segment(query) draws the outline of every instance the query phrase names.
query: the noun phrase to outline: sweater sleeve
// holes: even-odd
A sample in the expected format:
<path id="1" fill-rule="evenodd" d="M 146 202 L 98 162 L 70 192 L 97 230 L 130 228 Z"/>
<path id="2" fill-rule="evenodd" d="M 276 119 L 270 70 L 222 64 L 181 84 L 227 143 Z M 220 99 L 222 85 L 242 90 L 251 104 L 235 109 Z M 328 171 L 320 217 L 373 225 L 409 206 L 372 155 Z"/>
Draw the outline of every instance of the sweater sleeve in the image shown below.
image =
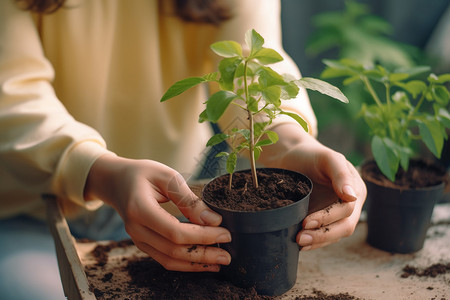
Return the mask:
<path id="1" fill-rule="evenodd" d="M 254 29 L 265 38 L 265 42 L 264 47 L 272 48 L 282 55 L 284 61 L 268 66 L 282 74 L 289 74 L 297 78 L 301 77 L 299 69 L 293 60 L 285 51 L 282 45 L 281 14 L 281 5 L 279 0 L 250 0 L 242 1 L 236 0 L 234 3 L 234 17 L 229 21 L 225 22 L 221 27 L 218 40 L 234 40 L 245 46 L 245 34 L 249 29 Z M 305 89 L 302 88 L 297 97 L 283 102 L 282 107 L 284 110 L 297 113 L 307 121 L 310 134 L 317 136 L 317 121 Z M 221 128 L 228 127 L 228 124 L 233 124 L 236 120 L 237 111 L 231 109 L 227 116 L 221 120 Z M 274 121 L 273 125 L 285 122 L 297 122 L 288 116 L 280 116 Z"/>
<path id="2" fill-rule="evenodd" d="M 49 193 L 56 194 L 66 212 L 74 211 L 76 207 L 86 205 L 83 196 L 84 184 L 91 165 L 101 155 L 107 152 L 104 140 L 95 130 L 78 122 L 70 115 L 56 96 L 51 83 L 54 77 L 54 70 L 44 55 L 36 26 L 30 13 L 20 10 L 13 0 L 0 1 L 0 179 L 0 218 L 20 213 L 32 213 L 42 205 L 40 198 L 42 194 Z"/>

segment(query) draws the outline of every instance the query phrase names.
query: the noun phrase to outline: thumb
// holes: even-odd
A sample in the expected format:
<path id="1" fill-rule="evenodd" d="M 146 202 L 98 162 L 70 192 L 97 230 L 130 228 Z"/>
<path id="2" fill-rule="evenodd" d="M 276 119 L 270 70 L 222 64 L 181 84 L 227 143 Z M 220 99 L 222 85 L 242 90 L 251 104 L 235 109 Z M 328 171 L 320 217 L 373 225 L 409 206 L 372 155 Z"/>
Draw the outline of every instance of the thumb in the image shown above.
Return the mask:
<path id="1" fill-rule="evenodd" d="M 354 177 L 351 170 L 350 163 L 346 160 L 344 156 L 340 155 L 332 159 L 328 162 L 326 170 L 335 192 L 341 200 L 348 202 L 352 202 L 357 200 L 357 195 L 354 189 L 353 185 Z"/>
<path id="2" fill-rule="evenodd" d="M 190 188 L 184 179 L 181 174 L 177 173 L 169 182 L 167 191 L 169 199 L 178 207 L 185 217 L 189 219 L 190 222 L 201 225 L 219 226 L 222 221 L 222 217 L 218 214 L 210 209 Z"/>

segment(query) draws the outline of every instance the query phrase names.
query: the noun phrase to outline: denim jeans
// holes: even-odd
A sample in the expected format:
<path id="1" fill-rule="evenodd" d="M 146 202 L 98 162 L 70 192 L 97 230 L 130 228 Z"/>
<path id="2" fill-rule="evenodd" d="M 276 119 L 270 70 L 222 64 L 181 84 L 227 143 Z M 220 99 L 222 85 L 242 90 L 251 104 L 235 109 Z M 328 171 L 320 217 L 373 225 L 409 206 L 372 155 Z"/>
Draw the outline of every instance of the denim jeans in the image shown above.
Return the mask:
<path id="1" fill-rule="evenodd" d="M 54 244 L 52 236 L 45 221 L 36 220 L 27 216 L 19 216 L 9 219 L 0 220 L 0 300 L 19 300 L 23 299 L 30 300 L 56 300 L 65 299 L 59 273 Z M 120 217 L 112 208 L 105 206 L 95 212 L 89 212 L 76 220 L 68 223 L 74 238 L 86 238 L 96 240 L 121 240 L 129 237 L 126 233 Z"/>

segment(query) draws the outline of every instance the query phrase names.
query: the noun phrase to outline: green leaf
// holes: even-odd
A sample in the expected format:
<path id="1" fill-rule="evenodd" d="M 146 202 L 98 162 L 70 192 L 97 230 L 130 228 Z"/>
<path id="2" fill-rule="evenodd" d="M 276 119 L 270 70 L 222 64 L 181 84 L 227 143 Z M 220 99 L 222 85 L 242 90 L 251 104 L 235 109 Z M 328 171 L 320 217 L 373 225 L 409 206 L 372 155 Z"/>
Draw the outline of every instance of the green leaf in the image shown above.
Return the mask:
<path id="1" fill-rule="evenodd" d="M 270 139 L 266 139 L 258 141 L 255 145 L 255 147 L 260 147 L 269 145 L 274 144 Z"/>
<path id="2" fill-rule="evenodd" d="M 240 44 L 234 41 L 220 41 L 211 45 L 210 48 L 218 55 L 224 57 L 232 57 L 237 56 L 242 57 L 242 48 Z"/>
<path id="3" fill-rule="evenodd" d="M 402 81 L 410 77 L 410 75 L 406 73 L 392 73 L 388 75 L 388 77 L 389 81 L 393 82 Z"/>
<path id="4" fill-rule="evenodd" d="M 266 102 L 272 104 L 276 107 L 279 107 L 281 104 L 280 95 L 281 97 L 281 88 L 278 86 L 268 86 L 262 90 L 262 95 Z"/>
<path id="5" fill-rule="evenodd" d="M 250 130 L 248 129 L 239 129 L 234 132 L 241 134 L 244 137 L 246 141 L 249 141 L 250 139 Z"/>
<path id="6" fill-rule="evenodd" d="M 233 174 L 235 170 L 237 161 L 237 154 L 234 152 L 233 152 L 229 154 L 226 163 L 226 169 L 229 174 Z"/>
<path id="7" fill-rule="evenodd" d="M 283 58 L 279 53 L 272 49 L 268 48 L 262 48 L 262 49 L 256 52 L 253 56 L 253 58 L 258 59 L 259 62 L 264 65 L 271 64 L 279 62 L 283 60 Z"/>
<path id="8" fill-rule="evenodd" d="M 346 78 L 343 82 L 343 83 L 345 86 L 349 85 L 354 82 L 357 81 L 361 80 L 361 77 L 359 76 L 353 76 Z"/>
<path id="9" fill-rule="evenodd" d="M 214 123 L 218 121 L 225 111 L 226 109 L 233 100 L 237 98 L 237 95 L 229 91 L 218 91 L 210 97 L 206 103 L 206 112 L 209 120 Z"/>
<path id="10" fill-rule="evenodd" d="M 254 136 L 257 137 L 261 136 L 264 132 L 265 129 L 270 122 L 255 122 L 254 125 Z"/>
<path id="11" fill-rule="evenodd" d="M 247 104 L 247 108 L 248 108 L 250 112 L 258 112 L 258 102 L 254 97 L 250 97 L 248 102 Z"/>
<path id="12" fill-rule="evenodd" d="M 214 135 L 208 140 L 208 141 L 206 145 L 207 147 L 211 147 L 213 146 L 221 143 L 230 137 L 228 134 L 223 133 L 219 133 Z"/>
<path id="13" fill-rule="evenodd" d="M 215 157 L 228 157 L 229 155 L 229 153 L 227 152 L 220 152 L 216 154 Z"/>
<path id="14" fill-rule="evenodd" d="M 206 81 L 207 80 L 202 77 L 191 77 L 179 81 L 172 85 L 166 92 L 161 99 L 160 102 L 163 102 L 172 98 L 199 84 Z"/>
<path id="15" fill-rule="evenodd" d="M 383 139 L 375 135 L 372 139 L 371 145 L 372 153 L 377 164 L 382 173 L 390 180 L 394 182 L 395 180 L 395 176 L 398 170 L 399 163 L 399 159 L 395 154 L 390 147 L 387 147 Z"/>
<path id="16" fill-rule="evenodd" d="M 440 158 L 444 143 L 444 137 L 441 130 L 441 126 L 438 120 L 432 118 L 428 119 L 424 119 L 418 120 L 417 119 L 419 128 L 419 133 L 423 141 L 429 150 L 438 158 Z"/>
<path id="17" fill-rule="evenodd" d="M 258 81 L 262 87 L 266 87 L 276 85 L 285 85 L 287 84 L 282 76 L 270 68 L 268 67 L 263 67 L 257 71 L 257 75 L 259 75 Z"/>
<path id="18" fill-rule="evenodd" d="M 276 143 L 279 139 L 279 137 L 277 133 L 273 131 L 269 131 L 269 130 L 265 132 L 265 133 L 269 139 L 270 139 L 272 143 Z"/>
<path id="19" fill-rule="evenodd" d="M 440 123 L 444 125 L 445 127 L 450 128 L 450 115 L 449 110 L 441 107 L 435 107 L 436 115 L 439 119 Z"/>
<path id="20" fill-rule="evenodd" d="M 396 83 L 396 85 L 401 87 L 410 93 L 414 98 L 426 90 L 427 86 L 423 81 L 418 80 L 414 80 L 406 83 L 407 84 Z"/>
<path id="21" fill-rule="evenodd" d="M 262 151 L 262 148 L 259 146 L 255 146 L 254 151 L 254 156 L 256 162 L 259 158 Z"/>
<path id="22" fill-rule="evenodd" d="M 202 123 L 206 121 L 209 121 L 208 118 L 206 111 L 206 109 L 201 112 L 203 113 L 200 113 L 198 120 L 199 123 Z"/>
<path id="23" fill-rule="evenodd" d="M 341 77 L 353 76 L 358 73 L 355 72 L 355 71 L 345 68 L 338 68 L 328 67 L 321 73 L 320 77 L 326 79 L 336 78 Z"/>
<path id="24" fill-rule="evenodd" d="M 446 107 L 449 102 L 450 96 L 450 92 L 444 86 L 440 85 L 437 85 L 433 87 L 431 92 L 435 101 L 439 103 L 441 105 Z"/>
<path id="25" fill-rule="evenodd" d="M 221 88 L 226 90 L 233 91 L 234 87 L 234 83 L 235 75 L 237 68 L 243 60 L 239 57 L 231 57 L 229 58 L 225 58 L 221 60 L 218 67 L 221 75 L 220 80 L 220 84 Z"/>
<path id="26" fill-rule="evenodd" d="M 295 120 L 301 125 L 306 132 L 309 132 L 309 129 L 308 124 L 303 118 L 298 115 L 294 113 L 284 111 L 280 111 L 280 114 L 287 115 L 294 119 Z"/>
<path id="27" fill-rule="evenodd" d="M 323 63 L 329 67 L 335 68 L 337 69 L 352 70 L 356 72 L 361 72 L 364 70 L 364 66 L 359 62 L 356 60 L 351 59 L 347 58 L 344 58 L 339 60 L 333 60 L 325 59 L 324 58 Z"/>
<path id="28" fill-rule="evenodd" d="M 444 84 L 442 83 L 450 82 L 450 73 L 446 73 L 448 74 L 443 74 L 438 76 L 438 78 L 437 83 Z"/>
<path id="29" fill-rule="evenodd" d="M 245 37 L 245 41 L 250 50 L 250 56 L 254 55 L 257 52 L 262 49 L 263 43 L 264 45 L 264 40 L 262 36 L 253 29 L 246 32 Z"/>
<path id="30" fill-rule="evenodd" d="M 299 91 L 299 87 L 294 83 L 296 82 L 290 82 L 286 85 L 282 85 L 281 88 L 281 96 L 280 94 L 281 99 L 286 100 L 295 98 L 298 95 Z"/>
<path id="31" fill-rule="evenodd" d="M 425 73 L 429 72 L 432 69 L 428 66 L 413 66 L 415 67 L 401 68 L 397 68 L 395 71 L 395 73 L 404 73 L 409 74 L 410 77 L 412 77 Z"/>
<path id="32" fill-rule="evenodd" d="M 340 101 L 346 103 L 350 102 L 349 101 L 345 95 L 336 87 L 324 81 L 318 79 L 306 77 L 304 77 L 300 79 L 295 81 L 296 84 L 304 88 L 314 90 L 326 95 L 327 95 Z"/>
<path id="33" fill-rule="evenodd" d="M 209 73 L 202 76 L 206 81 L 217 81 L 218 79 L 218 77 L 219 73 L 217 72 L 212 72 L 214 73 Z"/>

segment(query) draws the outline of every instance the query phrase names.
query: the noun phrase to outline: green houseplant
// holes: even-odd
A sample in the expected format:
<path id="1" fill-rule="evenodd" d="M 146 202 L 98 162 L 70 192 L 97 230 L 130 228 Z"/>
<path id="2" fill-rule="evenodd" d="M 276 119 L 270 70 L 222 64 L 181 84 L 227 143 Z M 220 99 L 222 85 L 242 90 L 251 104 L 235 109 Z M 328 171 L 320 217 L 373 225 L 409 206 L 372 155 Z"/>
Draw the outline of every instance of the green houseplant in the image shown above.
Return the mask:
<path id="1" fill-rule="evenodd" d="M 441 155 L 444 143 L 447 138 L 446 128 L 450 128 L 450 115 L 448 108 L 450 93 L 445 85 L 450 79 L 450 74 L 435 75 L 429 72 L 430 68 L 426 66 L 421 66 L 391 71 L 379 65 L 372 67 L 364 67 L 361 63 L 348 59 L 324 60 L 327 67 L 322 74 L 322 78 L 345 77 L 344 84 L 359 82 L 363 84 L 372 100 L 371 104 L 363 104 L 359 115 L 364 119 L 370 129 L 371 141 L 371 148 L 374 159 L 362 165 L 362 177 L 366 182 L 368 190 L 368 242 L 375 247 L 392 252 L 407 253 L 420 250 L 423 246 L 434 205 L 440 199 L 446 178 L 445 170 L 416 156 L 421 143 L 438 159 Z M 377 94 L 374 87 L 375 83 L 384 87 L 384 95 Z"/>
<path id="2" fill-rule="evenodd" d="M 365 66 L 377 63 L 390 68 L 411 67 L 424 60 L 424 54 L 418 49 L 412 46 L 398 42 L 393 38 L 394 28 L 387 20 L 373 13 L 373 4 L 352 0 L 345 0 L 345 7 L 341 10 L 328 10 L 313 16 L 312 23 L 314 30 L 308 38 L 306 46 L 306 54 L 316 62 L 324 58 L 334 59 L 349 58 L 357 60 Z M 365 92 L 362 85 L 343 85 L 337 80 L 330 81 L 337 86 L 350 98 L 359 99 L 344 106 L 327 102 L 320 94 L 312 94 L 311 96 L 319 123 L 320 138 L 326 139 L 328 145 L 344 153 L 349 160 L 355 164 L 360 164 L 368 153 L 366 145 L 369 141 L 367 134 L 368 127 L 362 119 L 355 118 L 364 98 L 363 96 Z M 346 142 L 342 143 L 345 138 Z"/>
<path id="3" fill-rule="evenodd" d="M 241 45 L 234 41 L 223 41 L 212 44 L 211 49 L 222 58 L 217 72 L 198 77 L 190 77 L 177 82 L 166 91 L 161 100 L 166 101 L 201 83 L 207 82 L 218 83 L 219 91 L 207 98 L 205 110 L 199 115 L 199 122 L 217 122 L 230 105 L 235 105 L 243 111 L 246 119 L 245 126 L 216 134 L 209 139 L 207 146 L 213 146 L 227 140 L 231 148 L 230 152 L 222 152 L 217 155 L 226 157 L 226 168 L 228 173 L 212 180 L 203 190 L 203 197 L 206 204 L 223 216 L 222 225 L 230 230 L 232 237 L 232 243 L 221 245 L 233 256 L 230 266 L 222 267 L 222 272 L 237 285 L 255 287 L 259 294 L 278 295 L 290 289 L 296 281 L 299 249 L 294 237 L 300 228 L 302 219 L 306 217 L 312 183 L 306 176 L 292 171 L 276 169 L 257 169 L 256 164 L 263 147 L 278 142 L 278 135 L 268 128 L 279 115 L 287 115 L 296 120 L 307 131 L 307 123 L 298 115 L 281 109 L 282 102 L 296 97 L 301 87 L 315 90 L 348 103 L 347 98 L 335 87 L 323 81 L 312 78 L 295 79 L 288 75 L 280 75 L 267 65 L 284 60 L 275 50 L 263 47 L 265 39 L 254 30 L 250 30 L 246 33 L 245 40 L 250 54 L 245 55 Z M 235 172 L 237 156 L 244 151 L 248 151 L 251 169 Z M 277 189 L 284 188 L 282 201 L 261 196 L 268 186 Z M 292 182 L 293 186 L 286 187 L 287 182 Z"/>

